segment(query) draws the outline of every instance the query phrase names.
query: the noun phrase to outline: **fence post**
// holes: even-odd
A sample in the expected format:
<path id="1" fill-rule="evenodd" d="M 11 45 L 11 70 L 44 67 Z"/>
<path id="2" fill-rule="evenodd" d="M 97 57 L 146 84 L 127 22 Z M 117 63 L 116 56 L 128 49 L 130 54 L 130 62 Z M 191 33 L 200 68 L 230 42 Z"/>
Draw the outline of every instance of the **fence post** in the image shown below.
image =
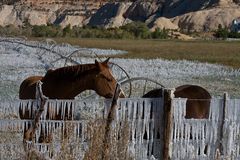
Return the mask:
<path id="1" fill-rule="evenodd" d="M 36 91 L 36 99 L 38 102 L 39 109 L 38 110 L 34 119 L 33 124 L 32 137 L 33 139 L 33 135 L 34 137 L 36 131 L 39 126 L 40 117 L 41 117 L 43 110 L 44 112 L 44 107 L 46 102 L 48 98 L 47 97 L 43 95 L 42 88 L 42 82 L 40 81 L 37 82 Z"/>
<path id="2" fill-rule="evenodd" d="M 111 132 L 111 128 L 112 122 L 113 121 L 115 117 L 115 113 L 117 106 L 117 101 L 119 97 L 120 91 L 121 93 L 120 84 L 117 83 L 117 84 L 114 94 L 113 99 L 111 105 L 111 107 L 108 113 L 107 120 L 105 128 L 105 132 L 103 142 L 103 148 L 102 159 L 107 160 L 108 160 L 111 158 L 109 157 L 111 153 L 109 153 L 110 140 L 111 134 L 110 136 Z"/>
<path id="3" fill-rule="evenodd" d="M 163 160 L 167 160 L 171 158 L 171 144 L 173 124 L 173 117 L 172 100 L 174 97 L 174 93 L 175 89 L 167 89 L 169 90 L 164 91 L 164 122 L 165 120 L 164 126 L 165 130 L 164 131 L 164 139 L 163 156 Z"/>
<path id="4" fill-rule="evenodd" d="M 223 146 L 225 146 L 221 143 L 223 143 L 224 136 L 223 138 L 224 134 L 223 136 L 224 128 L 224 124 L 226 117 L 227 102 L 228 100 L 228 95 L 225 91 L 223 98 L 223 106 L 222 119 L 220 129 L 220 134 L 219 141 L 220 139 L 219 147 L 218 147 L 220 151 L 221 156 L 222 155 L 224 154 L 223 151 L 224 153 Z"/>
<path id="5" fill-rule="evenodd" d="M 25 135 L 30 135 L 30 137 L 32 141 L 33 142 L 34 142 L 33 140 L 35 136 L 35 133 L 39 126 L 39 123 L 41 115 L 44 110 L 44 107 L 46 102 L 48 98 L 43 95 L 42 90 L 42 82 L 40 81 L 38 81 L 36 87 L 36 98 L 38 107 L 39 107 L 37 112 L 33 120 L 32 125 L 33 123 L 32 127 L 27 130 L 25 134 L 24 132 Z"/>

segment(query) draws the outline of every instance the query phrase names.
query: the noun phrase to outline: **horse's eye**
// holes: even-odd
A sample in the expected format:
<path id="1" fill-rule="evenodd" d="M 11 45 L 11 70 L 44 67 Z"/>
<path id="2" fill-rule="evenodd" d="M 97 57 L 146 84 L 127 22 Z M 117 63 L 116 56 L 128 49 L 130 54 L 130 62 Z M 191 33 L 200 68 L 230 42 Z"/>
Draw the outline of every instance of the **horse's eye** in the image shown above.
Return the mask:
<path id="1" fill-rule="evenodd" d="M 107 81 L 112 82 L 114 80 L 111 78 L 107 78 L 106 77 Z"/>
<path id="2" fill-rule="evenodd" d="M 106 77 L 104 74 L 99 74 L 100 77 L 105 79 L 110 82 L 114 80 L 111 78 Z"/>

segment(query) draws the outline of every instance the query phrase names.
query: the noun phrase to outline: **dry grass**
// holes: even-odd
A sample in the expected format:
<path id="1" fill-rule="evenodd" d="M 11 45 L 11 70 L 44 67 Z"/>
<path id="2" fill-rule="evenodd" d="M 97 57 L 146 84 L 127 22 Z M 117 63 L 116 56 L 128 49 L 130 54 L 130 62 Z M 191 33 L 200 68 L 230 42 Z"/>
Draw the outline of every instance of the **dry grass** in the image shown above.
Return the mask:
<path id="1" fill-rule="evenodd" d="M 187 41 L 165 40 L 119 40 L 97 39 L 88 39 L 66 38 L 59 38 L 55 39 L 58 43 L 69 43 L 73 45 L 79 45 L 83 47 L 90 47 L 106 49 L 116 49 L 125 50 L 129 52 L 128 54 L 117 57 L 128 58 L 140 58 L 151 59 L 160 58 L 178 60 L 186 59 L 187 60 L 195 60 L 203 62 L 216 63 L 231 66 L 236 68 L 240 68 L 240 42 L 215 41 Z"/>
<path id="2" fill-rule="evenodd" d="M 121 160 L 129 160 L 133 159 L 131 154 L 130 156 L 128 152 L 129 136 L 129 128 L 127 123 L 123 123 L 122 126 L 119 126 L 115 128 L 112 128 L 111 133 L 111 135 L 108 140 L 108 147 L 109 145 L 108 151 L 104 150 L 104 139 L 105 133 L 106 121 L 94 121 L 96 122 L 90 124 L 88 129 L 90 132 L 90 142 L 89 147 L 86 153 L 85 154 L 84 160 L 102 159 L 102 157 L 108 157 L 105 159 L 109 159 L 116 160 L 114 159 Z"/>
<path id="3" fill-rule="evenodd" d="M 109 146 L 107 152 L 104 148 L 104 140 L 106 131 L 106 127 L 107 121 L 102 119 L 98 120 L 95 120 L 88 123 L 87 128 L 84 132 L 85 132 L 84 142 L 88 144 L 86 149 L 81 142 L 82 134 L 80 139 L 76 139 L 74 133 L 74 126 L 68 124 L 66 127 L 67 135 L 61 136 L 61 143 L 60 150 L 56 150 L 50 143 L 50 157 L 56 160 L 60 160 L 64 159 L 73 160 L 79 159 L 80 156 L 84 160 L 93 160 L 102 159 L 105 157 L 107 157 L 103 159 L 119 160 L 132 160 L 134 155 L 130 155 L 128 151 L 129 137 L 130 137 L 129 132 L 130 132 L 128 124 L 126 122 L 121 124 L 121 126 L 118 122 L 116 127 L 111 128 L 110 132 L 110 136 L 108 138 L 107 145 Z M 33 149 L 28 151 L 23 157 L 23 159 L 27 159 L 46 160 L 50 158 L 47 156 L 43 156 L 43 154 L 39 152 L 33 148 Z"/>

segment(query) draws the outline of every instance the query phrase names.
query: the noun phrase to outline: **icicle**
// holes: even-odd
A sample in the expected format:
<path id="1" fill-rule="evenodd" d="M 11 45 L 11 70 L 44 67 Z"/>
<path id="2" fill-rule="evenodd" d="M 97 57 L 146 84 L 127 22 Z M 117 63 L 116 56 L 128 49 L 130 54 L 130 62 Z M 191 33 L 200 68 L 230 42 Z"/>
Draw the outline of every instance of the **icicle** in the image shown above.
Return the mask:
<path id="1" fill-rule="evenodd" d="M 25 110 L 24 101 L 22 101 L 21 104 L 21 108 L 23 116 L 25 116 Z"/>
<path id="2" fill-rule="evenodd" d="M 126 107 L 128 111 L 127 120 L 127 122 L 130 122 L 133 118 L 132 112 L 133 113 L 131 102 L 130 105 L 128 101 L 122 101 L 123 104 L 124 102 L 124 107 Z M 121 107 L 122 107 L 122 106 L 121 105 Z"/>
<path id="3" fill-rule="evenodd" d="M 36 138 L 36 142 L 39 138 L 41 133 L 42 128 L 41 127 L 41 123 L 39 129 L 37 129 L 35 133 Z"/>
<path id="4" fill-rule="evenodd" d="M 62 133 L 61 132 L 62 136 L 63 137 L 64 137 L 65 125 L 66 124 L 61 121 L 61 125 Z"/>
<path id="5" fill-rule="evenodd" d="M 19 101 L 17 102 L 16 102 L 12 104 L 13 114 L 17 116 L 18 117 L 20 117 L 16 115 L 19 115 L 19 110 L 17 109 L 18 105 L 20 107 Z"/>
<path id="6" fill-rule="evenodd" d="M 68 113 L 67 111 L 68 114 L 67 116 L 69 120 L 70 117 L 73 117 L 72 113 L 71 115 L 72 111 L 72 102 L 68 102 L 67 105 Z"/>
<path id="7" fill-rule="evenodd" d="M 54 110 L 53 106 L 54 108 L 54 102 L 50 101 L 47 101 L 47 104 L 45 104 L 44 113 L 44 120 L 48 120 L 51 119 L 49 120 L 54 119 L 52 117 Z M 47 116 L 48 114 L 48 118 Z"/>
<path id="8" fill-rule="evenodd" d="M 57 114 L 56 112 L 57 115 L 61 113 L 60 112 L 59 109 L 60 111 L 60 106 L 58 106 L 62 104 L 61 103 L 60 101 L 57 101 L 56 106 L 56 110 Z"/>
<path id="9" fill-rule="evenodd" d="M 46 132 L 45 130 L 46 136 L 50 135 L 49 134 L 50 129 L 49 131 L 49 125 L 50 121 L 45 121 L 46 127 L 45 125 L 46 129 L 45 127 Z"/>
<path id="10" fill-rule="evenodd" d="M 54 119 L 54 118 L 56 115 L 57 114 L 56 111 L 57 106 L 58 102 L 56 100 L 55 102 L 51 101 L 52 102 L 49 102 L 48 108 L 48 112 L 49 118 L 50 120 Z"/>
<path id="11" fill-rule="evenodd" d="M 84 137 L 85 127 L 85 123 L 82 123 L 81 127 L 81 131 L 79 127 L 79 133 L 80 131 L 82 132 L 78 134 L 80 134 L 80 139 L 81 143 L 84 143 L 85 135 Z"/>
<path id="12" fill-rule="evenodd" d="M 121 106 L 122 110 L 122 121 L 128 120 L 127 119 L 127 108 L 125 104 L 122 108 Z"/>
<path id="13" fill-rule="evenodd" d="M 28 101 L 27 106 L 28 113 L 28 117 L 31 117 L 31 101 Z"/>
<path id="14" fill-rule="evenodd" d="M 65 116 L 65 102 L 61 101 L 61 119 L 64 120 Z"/>

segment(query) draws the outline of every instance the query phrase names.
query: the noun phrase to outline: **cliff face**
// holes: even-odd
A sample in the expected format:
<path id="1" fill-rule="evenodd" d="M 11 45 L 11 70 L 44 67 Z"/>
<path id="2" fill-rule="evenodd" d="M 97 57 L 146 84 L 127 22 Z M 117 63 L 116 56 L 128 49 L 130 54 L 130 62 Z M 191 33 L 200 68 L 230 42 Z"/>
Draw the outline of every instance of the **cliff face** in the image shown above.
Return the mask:
<path id="1" fill-rule="evenodd" d="M 87 25 L 109 27 L 118 27 L 133 21 L 140 21 L 144 22 L 154 29 L 158 27 L 163 28 L 179 29 L 187 31 L 211 31 L 216 29 L 219 24 L 228 28 L 234 18 L 240 17 L 240 0 L 154 0 L 150 1 L 142 0 L 137 0 L 129 2 L 122 0 L 122 2 L 109 2 L 106 0 L 41 0 L 3 0 L 0 4 L 0 25 L 4 26 L 9 24 L 22 25 L 22 22 L 27 20 L 31 25 L 45 25 L 48 23 L 58 24 L 64 27 L 69 24 L 72 26 L 78 26 Z"/>
<path id="2" fill-rule="evenodd" d="M 17 19 L 22 22 L 26 20 L 32 25 L 46 25 L 47 23 L 51 23 L 58 24 L 64 27 L 69 24 L 73 26 L 81 26 L 86 23 L 89 18 L 102 6 L 106 4 L 106 0 L 94 0 L 90 1 L 78 0 L 4 0 L 0 6 L 0 19 L 2 19 L 1 14 L 7 12 L 13 13 L 17 13 L 9 18 Z M 0 20 L 0 25 L 4 26 L 9 24 L 20 25 L 20 23 L 16 23 L 10 20 L 9 22 L 2 20 L 2 24 Z"/>

